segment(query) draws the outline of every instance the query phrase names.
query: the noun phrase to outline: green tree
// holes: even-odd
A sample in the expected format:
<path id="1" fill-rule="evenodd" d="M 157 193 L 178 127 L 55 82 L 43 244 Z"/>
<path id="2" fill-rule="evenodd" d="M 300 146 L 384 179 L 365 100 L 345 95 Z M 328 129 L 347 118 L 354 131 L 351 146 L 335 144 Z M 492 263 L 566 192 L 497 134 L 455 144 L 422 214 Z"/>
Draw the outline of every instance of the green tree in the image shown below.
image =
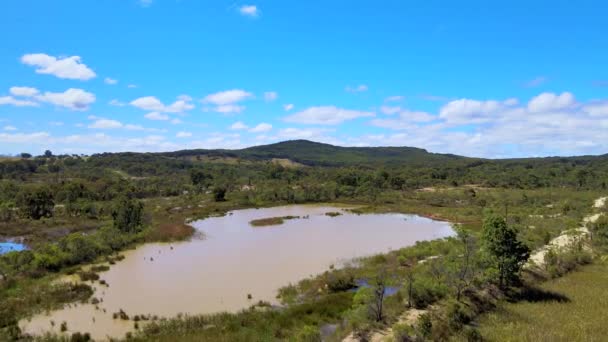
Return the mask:
<path id="1" fill-rule="evenodd" d="M 139 201 L 130 198 L 122 194 L 115 202 L 112 214 L 114 227 L 125 233 L 135 233 L 140 231 L 142 226 L 143 208 L 143 204 Z"/>
<path id="2" fill-rule="evenodd" d="M 200 169 L 192 169 L 190 172 L 190 176 L 192 183 L 199 191 L 209 186 L 210 185 L 213 178 L 213 176 Z"/>
<path id="3" fill-rule="evenodd" d="M 508 226 L 504 218 L 492 215 L 485 219 L 483 225 L 483 230 L 482 241 L 487 260 L 490 265 L 491 272 L 497 273 L 498 283 L 501 288 L 514 283 L 518 279 L 520 270 L 528 259 L 530 254 L 530 249 L 517 239 L 517 231 L 511 227 Z"/>
<path id="4" fill-rule="evenodd" d="M 456 238 L 458 242 L 458 248 L 448 258 L 448 283 L 451 285 L 455 292 L 457 301 L 460 301 L 462 293 L 470 284 L 474 278 L 476 270 L 475 268 L 476 254 L 476 250 L 475 241 L 471 233 L 463 228 L 458 226 L 455 230 L 457 234 Z"/>
<path id="5" fill-rule="evenodd" d="M 226 187 L 222 186 L 216 186 L 213 190 L 214 200 L 217 202 L 222 202 L 226 200 L 225 197 L 227 191 Z"/>
<path id="6" fill-rule="evenodd" d="M 38 220 L 44 217 L 53 217 L 54 201 L 53 195 L 47 187 L 41 187 L 34 190 L 28 189 L 24 189 L 17 195 L 16 204 L 22 216 L 30 219 Z"/>

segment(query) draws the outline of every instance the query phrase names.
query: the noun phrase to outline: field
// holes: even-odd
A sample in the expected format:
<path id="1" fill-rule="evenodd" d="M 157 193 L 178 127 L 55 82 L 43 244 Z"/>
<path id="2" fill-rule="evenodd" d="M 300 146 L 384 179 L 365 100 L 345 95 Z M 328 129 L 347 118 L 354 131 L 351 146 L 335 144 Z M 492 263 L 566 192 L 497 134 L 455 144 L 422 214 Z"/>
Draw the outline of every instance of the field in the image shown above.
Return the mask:
<path id="1" fill-rule="evenodd" d="M 605 321 L 608 317 L 608 296 L 606 292 L 608 285 L 608 266 L 605 262 L 584 267 L 563 277 L 545 283 L 539 287 L 547 294 L 546 298 L 535 301 L 526 301 L 502 305 L 499 309 L 486 315 L 479 321 L 480 331 L 485 340 L 492 341 L 605 341 L 608 334 L 608 326 Z"/>

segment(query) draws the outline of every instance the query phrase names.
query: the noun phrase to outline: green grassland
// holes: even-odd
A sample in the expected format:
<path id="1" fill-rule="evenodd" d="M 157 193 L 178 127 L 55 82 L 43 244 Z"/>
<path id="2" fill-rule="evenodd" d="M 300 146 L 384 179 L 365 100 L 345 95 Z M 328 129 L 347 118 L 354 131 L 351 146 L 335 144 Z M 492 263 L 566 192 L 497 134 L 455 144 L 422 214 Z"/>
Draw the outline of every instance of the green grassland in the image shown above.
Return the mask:
<path id="1" fill-rule="evenodd" d="M 538 298 L 534 300 L 503 304 L 495 311 L 484 315 L 479 321 L 481 335 L 488 341 L 552 341 L 605 341 L 608 334 L 608 327 L 605 322 L 608 317 L 608 295 L 606 291 L 608 287 L 608 266 L 605 262 L 584 267 L 561 278 L 551 280 L 539 286 L 545 294 L 544 298 Z"/>

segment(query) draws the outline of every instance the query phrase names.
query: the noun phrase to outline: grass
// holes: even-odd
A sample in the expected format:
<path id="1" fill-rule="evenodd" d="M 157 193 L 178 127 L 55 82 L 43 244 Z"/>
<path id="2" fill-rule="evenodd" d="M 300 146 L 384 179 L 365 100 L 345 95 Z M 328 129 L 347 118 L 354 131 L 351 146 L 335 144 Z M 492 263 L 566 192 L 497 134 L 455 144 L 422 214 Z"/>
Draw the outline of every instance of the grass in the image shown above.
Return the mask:
<path id="1" fill-rule="evenodd" d="M 253 220 L 249 222 L 251 226 L 258 227 L 276 225 L 280 225 L 284 223 L 285 220 L 296 219 L 300 217 L 298 216 L 285 216 L 281 217 L 277 217 L 265 218 Z"/>
<path id="2" fill-rule="evenodd" d="M 536 296 L 536 300 L 505 304 L 496 311 L 486 315 L 479 321 L 480 331 L 486 341 L 605 341 L 608 334 L 608 327 L 606 323 L 608 302 L 606 291 L 608 287 L 608 267 L 606 263 L 588 265 L 561 278 L 544 283 L 540 288 L 546 296 Z"/>

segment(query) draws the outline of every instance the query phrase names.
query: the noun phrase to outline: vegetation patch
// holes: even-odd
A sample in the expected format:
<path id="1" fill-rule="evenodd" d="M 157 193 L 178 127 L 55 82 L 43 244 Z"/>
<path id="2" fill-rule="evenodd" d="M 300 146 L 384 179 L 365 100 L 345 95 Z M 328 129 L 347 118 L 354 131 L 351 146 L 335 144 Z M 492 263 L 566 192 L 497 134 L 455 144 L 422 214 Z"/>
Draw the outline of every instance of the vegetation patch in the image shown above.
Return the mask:
<path id="1" fill-rule="evenodd" d="M 299 216 L 285 216 L 281 217 L 277 217 L 265 218 L 253 220 L 249 222 L 251 226 L 258 227 L 266 226 L 279 225 L 283 224 L 285 220 L 299 219 L 301 217 Z"/>

